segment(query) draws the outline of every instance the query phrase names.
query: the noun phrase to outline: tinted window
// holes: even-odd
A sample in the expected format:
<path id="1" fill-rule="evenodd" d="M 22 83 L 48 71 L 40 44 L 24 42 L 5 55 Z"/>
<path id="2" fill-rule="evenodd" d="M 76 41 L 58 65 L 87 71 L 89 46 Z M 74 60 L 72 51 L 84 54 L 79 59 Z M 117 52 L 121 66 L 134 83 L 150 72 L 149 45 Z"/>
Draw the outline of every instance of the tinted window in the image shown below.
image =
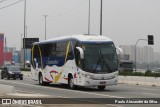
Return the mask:
<path id="1" fill-rule="evenodd" d="M 40 45 L 41 51 L 43 57 L 49 57 L 50 55 L 55 56 L 56 54 L 55 50 L 56 52 L 56 43 L 47 43 L 49 44 L 44 44 Z"/>
<path id="2" fill-rule="evenodd" d="M 21 70 L 17 67 L 11 66 L 12 67 L 8 67 L 8 71 L 14 71 L 12 72 L 16 71 L 20 71 Z"/>
<path id="3" fill-rule="evenodd" d="M 61 42 L 57 43 L 57 54 L 58 52 L 57 56 L 63 56 L 64 57 L 66 53 L 66 50 L 68 43 L 66 40 L 65 42 Z"/>

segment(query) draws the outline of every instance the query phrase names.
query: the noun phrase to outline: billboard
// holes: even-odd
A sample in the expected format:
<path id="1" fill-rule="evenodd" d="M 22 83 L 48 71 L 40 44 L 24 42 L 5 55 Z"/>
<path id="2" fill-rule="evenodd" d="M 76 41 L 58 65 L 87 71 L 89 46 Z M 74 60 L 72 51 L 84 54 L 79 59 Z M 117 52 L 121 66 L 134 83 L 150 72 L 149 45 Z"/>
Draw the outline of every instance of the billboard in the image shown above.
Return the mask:
<path id="1" fill-rule="evenodd" d="M 39 38 L 25 38 L 25 49 L 31 49 L 31 47 L 32 43 L 37 42 L 39 42 Z M 24 37 L 23 39 L 23 50 L 24 48 Z"/>

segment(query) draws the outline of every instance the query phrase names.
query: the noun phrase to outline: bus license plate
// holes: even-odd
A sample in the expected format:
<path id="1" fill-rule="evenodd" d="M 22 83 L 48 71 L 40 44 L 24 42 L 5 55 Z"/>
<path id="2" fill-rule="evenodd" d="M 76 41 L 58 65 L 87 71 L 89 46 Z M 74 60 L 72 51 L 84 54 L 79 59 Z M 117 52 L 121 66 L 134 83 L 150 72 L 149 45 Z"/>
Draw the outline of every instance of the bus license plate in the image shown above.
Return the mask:
<path id="1" fill-rule="evenodd" d="M 101 81 L 100 84 L 106 84 L 106 81 Z"/>

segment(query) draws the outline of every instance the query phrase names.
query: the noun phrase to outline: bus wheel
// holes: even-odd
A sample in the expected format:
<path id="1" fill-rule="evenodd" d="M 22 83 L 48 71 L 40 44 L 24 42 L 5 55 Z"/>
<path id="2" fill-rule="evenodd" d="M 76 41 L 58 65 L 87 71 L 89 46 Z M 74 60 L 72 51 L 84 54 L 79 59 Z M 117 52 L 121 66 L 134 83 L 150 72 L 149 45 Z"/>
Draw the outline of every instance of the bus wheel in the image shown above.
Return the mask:
<path id="1" fill-rule="evenodd" d="M 39 84 L 42 85 L 44 84 L 43 79 L 43 77 L 41 73 L 39 75 Z"/>
<path id="2" fill-rule="evenodd" d="M 3 79 L 3 75 L 1 73 L 1 79 Z"/>
<path id="3" fill-rule="evenodd" d="M 98 86 L 98 88 L 100 91 L 104 90 L 106 86 Z"/>
<path id="4" fill-rule="evenodd" d="M 74 89 L 77 87 L 74 85 L 74 81 L 72 76 L 70 76 L 68 82 L 69 88 Z"/>
<path id="5" fill-rule="evenodd" d="M 39 77 L 39 85 L 49 85 L 49 83 L 48 82 L 44 82 L 43 80 L 43 76 L 40 72 Z"/>

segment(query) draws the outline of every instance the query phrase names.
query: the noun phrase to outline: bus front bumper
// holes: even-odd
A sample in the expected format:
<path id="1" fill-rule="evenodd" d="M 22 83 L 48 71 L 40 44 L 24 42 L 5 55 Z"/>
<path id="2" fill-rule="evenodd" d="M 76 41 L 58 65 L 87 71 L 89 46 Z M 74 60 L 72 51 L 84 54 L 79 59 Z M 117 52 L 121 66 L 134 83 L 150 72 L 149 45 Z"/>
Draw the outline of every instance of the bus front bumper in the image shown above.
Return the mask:
<path id="1" fill-rule="evenodd" d="M 116 77 L 108 80 L 95 80 L 88 78 L 84 78 L 83 82 L 82 83 L 83 85 L 81 86 L 89 86 L 87 87 L 94 86 L 106 86 L 113 85 L 117 85 L 118 81 L 118 78 Z"/>

